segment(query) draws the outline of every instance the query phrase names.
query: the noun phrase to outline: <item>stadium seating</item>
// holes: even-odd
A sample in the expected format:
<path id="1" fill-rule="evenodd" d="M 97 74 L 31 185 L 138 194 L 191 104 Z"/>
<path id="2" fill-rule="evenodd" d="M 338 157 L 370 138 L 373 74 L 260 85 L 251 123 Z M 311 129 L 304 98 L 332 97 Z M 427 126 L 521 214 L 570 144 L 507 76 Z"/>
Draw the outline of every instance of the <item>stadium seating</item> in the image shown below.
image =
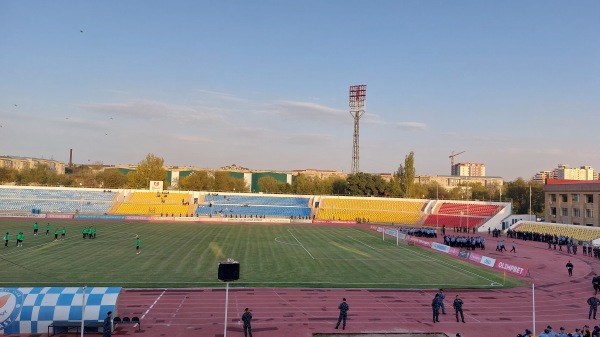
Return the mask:
<path id="1" fill-rule="evenodd" d="M 388 223 L 411 225 L 416 225 L 423 215 L 424 201 L 420 201 L 397 199 L 390 199 L 368 198 L 361 199 L 357 198 L 323 198 L 316 218 L 324 220 L 340 220 L 353 221 L 359 219 L 364 219 L 369 222 Z"/>
<path id="2" fill-rule="evenodd" d="M 106 213 L 111 207 L 116 193 L 99 190 L 88 190 L 40 189 L 0 188 L 0 210 L 30 212 L 34 209 L 39 209 L 43 212 L 90 213 Z"/>
<path id="3" fill-rule="evenodd" d="M 172 214 L 176 216 L 188 214 L 190 207 L 188 204 L 190 197 L 190 193 L 168 193 L 146 192 L 134 192 L 130 197 L 126 198 L 126 201 L 119 205 L 114 214 L 121 214 L 152 215 Z"/>
<path id="4" fill-rule="evenodd" d="M 230 217 L 241 216 L 257 216 L 280 217 L 286 218 L 293 217 L 309 217 L 311 213 L 311 209 L 309 206 L 310 199 L 306 197 L 288 196 L 269 196 L 249 194 L 245 195 L 223 194 L 206 194 L 203 203 L 196 208 L 196 213 L 200 215 L 218 215 Z"/>
<path id="5" fill-rule="evenodd" d="M 461 214 L 469 216 L 475 216 L 490 217 L 494 215 L 498 212 L 500 207 L 496 205 L 486 205 L 471 203 L 458 203 L 444 202 L 441 206 L 437 212 L 438 214 L 451 215 L 461 215 Z"/>
<path id="6" fill-rule="evenodd" d="M 241 205 L 246 204 L 251 205 L 274 206 L 306 207 L 308 207 L 309 198 L 292 196 L 272 196 L 254 195 L 250 194 L 246 195 L 216 194 L 206 194 L 204 202 L 208 204 L 211 202 L 215 205 Z"/>
<path id="7" fill-rule="evenodd" d="M 479 217 L 467 216 L 453 215 L 433 214 L 429 214 L 423 223 L 423 226 L 437 226 L 441 227 L 444 226 L 452 228 L 453 227 L 471 228 L 476 227 L 483 223 L 487 218 Z"/>
<path id="8" fill-rule="evenodd" d="M 574 225 L 557 224 L 533 222 L 524 222 L 514 228 L 516 231 L 532 232 L 542 234 L 546 234 L 567 236 L 580 241 L 591 241 L 600 238 L 600 228 Z"/>

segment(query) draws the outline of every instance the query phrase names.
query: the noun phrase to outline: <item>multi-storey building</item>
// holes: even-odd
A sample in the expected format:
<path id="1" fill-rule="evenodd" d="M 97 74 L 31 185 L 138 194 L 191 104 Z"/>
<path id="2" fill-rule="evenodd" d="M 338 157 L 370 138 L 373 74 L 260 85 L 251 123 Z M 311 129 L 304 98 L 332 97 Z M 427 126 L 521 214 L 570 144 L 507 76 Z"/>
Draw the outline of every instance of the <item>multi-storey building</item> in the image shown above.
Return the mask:
<path id="1" fill-rule="evenodd" d="M 571 168 L 567 165 L 561 164 L 555 169 L 554 169 L 552 174 L 554 179 L 573 180 L 598 180 L 598 175 L 591 166 L 582 166 L 578 168 Z"/>
<path id="2" fill-rule="evenodd" d="M 546 183 L 544 182 L 548 179 L 555 179 L 555 176 L 553 175 L 553 171 L 541 171 L 537 173 L 536 174 L 532 179 L 535 182 Z"/>
<path id="3" fill-rule="evenodd" d="M 485 168 L 485 164 L 481 163 L 471 162 L 464 162 L 456 164 L 452 167 L 452 176 L 467 176 L 472 177 L 479 176 L 481 177 L 486 175 Z"/>
<path id="4" fill-rule="evenodd" d="M 0 168 L 9 168 L 19 170 L 34 168 L 38 165 L 46 165 L 49 170 L 53 171 L 58 174 L 65 174 L 65 164 L 59 161 L 53 160 L 34 158 L 29 157 L 7 156 L 0 156 Z"/>
<path id="5" fill-rule="evenodd" d="M 600 213 L 600 180 L 594 180 L 589 181 L 579 180 L 570 180 L 548 179 L 544 185 L 545 201 L 545 220 L 551 222 L 577 225 L 600 226 L 599 211 Z"/>

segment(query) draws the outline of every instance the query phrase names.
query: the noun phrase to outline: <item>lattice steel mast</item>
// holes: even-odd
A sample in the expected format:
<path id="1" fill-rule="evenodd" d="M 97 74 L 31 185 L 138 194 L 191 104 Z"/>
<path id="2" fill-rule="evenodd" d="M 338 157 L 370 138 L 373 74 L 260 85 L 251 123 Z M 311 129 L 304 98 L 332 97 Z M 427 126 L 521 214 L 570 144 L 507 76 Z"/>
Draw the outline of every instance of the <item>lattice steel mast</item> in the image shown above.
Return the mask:
<path id="1" fill-rule="evenodd" d="M 349 97 L 350 114 L 354 120 L 353 150 L 352 157 L 352 162 L 351 173 L 354 174 L 360 172 L 359 167 L 359 124 L 360 118 L 364 115 L 365 111 L 366 85 L 356 85 L 354 86 L 350 86 Z"/>

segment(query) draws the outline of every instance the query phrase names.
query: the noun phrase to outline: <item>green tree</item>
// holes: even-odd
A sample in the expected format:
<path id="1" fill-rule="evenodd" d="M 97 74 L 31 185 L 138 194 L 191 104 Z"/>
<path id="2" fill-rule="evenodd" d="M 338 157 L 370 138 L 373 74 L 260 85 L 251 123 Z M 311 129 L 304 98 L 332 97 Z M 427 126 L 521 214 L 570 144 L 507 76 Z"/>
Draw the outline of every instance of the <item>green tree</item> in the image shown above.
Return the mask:
<path id="1" fill-rule="evenodd" d="M 15 181 L 18 184 L 26 185 L 30 184 L 37 185 L 55 185 L 59 182 L 59 178 L 57 174 L 49 169 L 45 164 L 39 164 L 32 168 L 24 169 L 17 173 Z"/>
<path id="2" fill-rule="evenodd" d="M 403 169 L 403 173 L 400 185 L 402 193 L 407 197 L 415 197 L 414 188 L 414 181 L 416 173 L 414 165 L 414 153 L 412 150 L 405 158 Z"/>
<path id="3" fill-rule="evenodd" d="M 214 189 L 215 181 L 214 177 L 210 175 L 208 171 L 194 171 L 189 175 L 181 179 L 179 184 L 183 190 L 199 191 L 209 191 Z"/>
<path id="4" fill-rule="evenodd" d="M 347 180 L 340 178 L 333 178 L 331 184 L 331 194 L 336 195 L 347 195 L 348 193 L 348 185 Z"/>
<path id="5" fill-rule="evenodd" d="M 360 172 L 358 173 L 352 174 L 347 177 L 347 190 L 350 195 L 357 196 L 384 196 L 386 191 L 386 182 L 378 175 L 374 175 Z"/>
<path id="6" fill-rule="evenodd" d="M 257 185 L 260 192 L 269 193 L 280 193 L 284 191 L 285 189 L 285 183 L 280 182 L 278 181 L 274 178 L 269 176 L 266 176 L 259 179 L 258 178 Z"/>
<path id="7" fill-rule="evenodd" d="M 0 183 L 10 183 L 15 181 L 17 177 L 18 172 L 16 169 L 8 168 L 0 168 Z"/>
<path id="8" fill-rule="evenodd" d="M 128 177 L 117 169 L 107 169 L 96 174 L 96 179 L 102 187 L 107 188 L 122 188 L 126 186 L 128 181 Z"/>
<path id="9" fill-rule="evenodd" d="M 215 171 L 214 174 L 214 191 L 234 192 L 232 191 L 239 192 L 248 192 L 248 187 L 243 179 L 237 179 L 229 175 L 228 171 Z"/>
<path id="10" fill-rule="evenodd" d="M 292 192 L 296 194 L 319 194 L 323 186 L 322 182 L 318 178 L 312 177 L 307 176 L 303 174 L 299 174 L 293 178 L 291 188 L 292 186 Z"/>
<path id="11" fill-rule="evenodd" d="M 153 154 L 149 153 L 144 160 L 139 162 L 136 171 L 131 172 L 127 175 L 128 179 L 128 186 L 131 188 L 149 188 L 149 181 L 163 181 L 166 187 L 167 183 L 166 180 L 166 171 L 163 167 L 164 163 L 164 159 Z"/>
<path id="12" fill-rule="evenodd" d="M 529 206 L 529 186 L 527 182 L 523 180 L 523 178 L 519 177 L 514 181 L 506 183 L 506 198 L 510 198 L 512 200 L 513 214 L 527 214 Z"/>

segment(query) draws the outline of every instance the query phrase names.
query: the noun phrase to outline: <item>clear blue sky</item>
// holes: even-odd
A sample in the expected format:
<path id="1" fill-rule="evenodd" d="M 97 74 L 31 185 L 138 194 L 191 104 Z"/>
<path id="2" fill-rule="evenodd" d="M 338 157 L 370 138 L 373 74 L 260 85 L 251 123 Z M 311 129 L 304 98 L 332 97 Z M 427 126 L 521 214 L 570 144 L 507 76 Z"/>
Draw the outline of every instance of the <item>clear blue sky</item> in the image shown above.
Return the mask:
<path id="1" fill-rule="evenodd" d="M 348 112 L 348 86 L 367 83 L 367 112 L 361 121 L 360 168 L 366 172 L 393 172 L 410 151 L 414 151 L 417 174 L 449 175 L 449 153 L 467 150 L 455 160 L 485 162 L 488 175 L 528 179 L 539 170 L 555 168 L 557 164 L 590 165 L 600 170 L 600 1 L 587 1 L 111 1 L 0 1 L 0 154 L 42 157 L 68 161 L 68 149 L 74 148 L 74 162 L 101 161 L 107 164 L 135 164 L 151 152 L 164 158 L 167 165 L 189 165 L 215 168 L 233 163 L 254 169 L 284 170 L 310 168 L 351 170 L 352 120 Z"/>

